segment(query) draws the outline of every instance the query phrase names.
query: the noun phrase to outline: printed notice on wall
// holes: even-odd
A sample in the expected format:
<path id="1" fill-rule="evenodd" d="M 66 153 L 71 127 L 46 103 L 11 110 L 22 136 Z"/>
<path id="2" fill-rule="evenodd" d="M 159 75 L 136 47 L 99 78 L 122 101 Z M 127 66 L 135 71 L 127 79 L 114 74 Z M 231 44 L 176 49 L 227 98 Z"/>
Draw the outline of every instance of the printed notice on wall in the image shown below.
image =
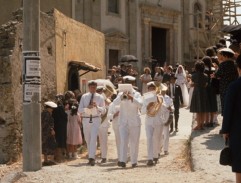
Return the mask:
<path id="1" fill-rule="evenodd" d="M 41 68 L 40 64 L 40 60 L 26 60 L 26 74 L 27 78 L 28 76 L 32 77 L 30 76 L 35 77 L 40 77 L 41 73 L 40 67 Z"/>
<path id="2" fill-rule="evenodd" d="M 25 84 L 24 87 L 24 101 L 27 102 L 31 102 L 32 100 L 32 98 L 35 93 L 36 96 L 36 93 L 39 97 L 41 96 L 40 93 L 40 85 L 30 84 Z"/>

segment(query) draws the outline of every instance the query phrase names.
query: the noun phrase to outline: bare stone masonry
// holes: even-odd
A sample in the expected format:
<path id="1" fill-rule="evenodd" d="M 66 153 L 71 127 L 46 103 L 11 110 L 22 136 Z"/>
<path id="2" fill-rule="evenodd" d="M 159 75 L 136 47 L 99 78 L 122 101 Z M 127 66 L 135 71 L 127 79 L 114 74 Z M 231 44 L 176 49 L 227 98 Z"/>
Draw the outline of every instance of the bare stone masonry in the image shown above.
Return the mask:
<path id="1" fill-rule="evenodd" d="M 15 43 L 16 32 L 17 28 L 16 26 L 21 20 L 15 12 L 15 19 L 1 26 L 0 31 L 0 97 L 1 95 L 0 104 L 0 142 L 1 146 L 0 151 L 0 163 L 8 161 L 14 161 L 18 159 L 18 155 L 21 150 L 21 123 L 15 119 L 19 117 L 19 114 L 15 114 L 14 103 L 14 89 L 12 80 L 14 76 L 12 72 L 12 54 L 14 49 Z"/>
<path id="2" fill-rule="evenodd" d="M 103 78 L 105 75 L 105 66 L 104 62 L 105 44 L 104 34 L 97 31 L 79 22 L 67 17 L 58 11 L 55 10 L 48 14 L 41 12 L 40 29 L 40 41 L 41 73 L 41 84 L 42 102 L 49 100 L 53 100 L 55 95 L 58 93 L 64 93 L 68 88 L 69 74 L 70 68 L 69 64 L 72 60 L 78 62 L 83 61 L 103 69 L 103 72 L 91 73 L 82 76 L 88 80 L 90 79 Z M 0 112 L 0 163 L 12 162 L 16 161 L 20 157 L 22 150 L 22 103 L 23 99 L 22 84 L 22 71 L 23 67 L 22 62 L 22 44 L 23 36 L 22 15 L 22 11 L 20 10 L 13 13 L 13 19 L 0 27 Z"/>

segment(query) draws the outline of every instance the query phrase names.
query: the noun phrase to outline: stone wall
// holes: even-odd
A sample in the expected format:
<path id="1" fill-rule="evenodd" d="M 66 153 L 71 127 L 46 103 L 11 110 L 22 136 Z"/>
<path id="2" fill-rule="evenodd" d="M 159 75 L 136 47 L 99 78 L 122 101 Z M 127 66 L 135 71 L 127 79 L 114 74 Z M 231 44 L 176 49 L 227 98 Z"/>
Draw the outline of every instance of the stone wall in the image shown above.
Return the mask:
<path id="1" fill-rule="evenodd" d="M 22 51 L 23 29 L 23 25 L 21 21 L 14 20 L 3 25 L 0 30 L 0 93 L 2 97 L 0 99 L 0 119 L 0 163 L 4 163 L 10 161 L 16 161 L 19 157 L 22 151 L 22 97 Z M 49 99 L 53 99 L 56 93 L 55 63 L 55 50 L 54 18 L 45 14 L 41 13 L 41 20 L 40 25 L 41 29 L 40 40 L 41 49 L 40 52 L 41 59 L 42 81 L 41 90 L 43 102 Z"/>
<path id="2" fill-rule="evenodd" d="M 15 93 L 18 97 L 18 94 L 13 87 L 14 85 L 13 76 L 19 85 L 21 79 L 16 75 L 18 74 L 13 72 L 13 55 L 15 47 L 17 30 L 17 26 L 19 23 L 16 19 L 1 26 L 0 31 L 0 96 L 1 94 L 0 103 L 0 116 L 1 120 L 0 127 L 0 145 L 1 143 L 0 152 L 0 164 L 10 160 L 15 161 L 18 157 L 19 152 L 20 154 L 21 148 L 21 124 L 16 121 L 15 108 Z"/>

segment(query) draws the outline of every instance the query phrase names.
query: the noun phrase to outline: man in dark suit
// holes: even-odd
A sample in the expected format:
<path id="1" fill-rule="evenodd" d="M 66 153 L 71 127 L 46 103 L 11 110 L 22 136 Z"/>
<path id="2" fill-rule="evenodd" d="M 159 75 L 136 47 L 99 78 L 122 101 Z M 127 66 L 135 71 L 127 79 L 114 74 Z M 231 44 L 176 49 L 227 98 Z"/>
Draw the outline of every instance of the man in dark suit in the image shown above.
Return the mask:
<path id="1" fill-rule="evenodd" d="M 178 132 L 178 126 L 179 114 L 180 104 L 183 105 L 183 100 L 182 93 L 181 89 L 179 85 L 175 84 L 176 78 L 174 74 L 171 74 L 170 78 L 170 82 L 169 86 L 168 95 L 173 99 L 174 107 L 175 111 L 174 109 L 175 131 Z M 173 123 L 171 123 L 170 126 L 170 133 L 173 132 Z"/>

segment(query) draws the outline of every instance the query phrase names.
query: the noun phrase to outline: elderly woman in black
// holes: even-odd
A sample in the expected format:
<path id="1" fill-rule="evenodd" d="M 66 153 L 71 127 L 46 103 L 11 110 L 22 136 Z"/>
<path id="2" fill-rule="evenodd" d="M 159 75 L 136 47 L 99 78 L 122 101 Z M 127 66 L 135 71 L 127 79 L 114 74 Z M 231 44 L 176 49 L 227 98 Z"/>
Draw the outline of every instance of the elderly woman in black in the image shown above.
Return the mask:
<path id="1" fill-rule="evenodd" d="M 45 104 L 45 108 L 41 114 L 41 118 L 42 134 L 42 154 L 44 155 L 44 159 L 43 166 L 52 165 L 54 165 L 54 155 L 57 144 L 55 138 L 54 124 L 54 120 L 52 116 L 53 109 L 57 107 L 57 106 L 58 105 L 53 102 L 49 101 L 44 103 Z M 51 156 L 50 160 L 48 160 L 48 156 Z"/>
<path id="2" fill-rule="evenodd" d="M 213 67 L 211 58 L 209 56 L 205 56 L 202 60 L 204 62 L 205 66 L 205 68 L 204 73 L 207 74 L 208 78 L 208 81 L 206 89 L 207 93 L 207 111 L 205 119 L 205 124 L 203 124 L 207 127 L 213 127 L 214 121 L 214 116 L 218 109 L 217 108 L 217 98 L 215 89 L 211 84 L 212 80 L 211 75 L 215 73 L 215 68 Z"/>
<path id="3" fill-rule="evenodd" d="M 239 77 L 236 81 L 232 82 L 229 86 L 226 94 L 224 108 L 223 118 L 223 122 L 222 126 L 221 133 L 223 133 L 223 137 L 226 139 L 229 138 L 229 145 L 231 149 L 232 163 L 232 171 L 236 173 L 236 183 L 241 183 L 241 130 L 241 79 L 241 56 L 237 57 L 237 62 Z"/>
<path id="4" fill-rule="evenodd" d="M 219 63 L 219 68 L 216 73 L 212 77 L 219 79 L 219 88 L 221 103 L 222 110 L 222 114 L 223 114 L 224 104 L 224 100 L 227 89 L 230 83 L 238 78 L 238 74 L 233 58 L 235 53 L 230 49 L 228 48 L 223 48 L 219 50 L 218 49 L 217 57 L 218 55 L 218 60 L 220 64 Z"/>
<path id="5" fill-rule="evenodd" d="M 195 64 L 195 71 L 196 71 L 192 76 L 192 86 L 194 86 L 193 94 L 190 107 L 190 112 L 195 113 L 196 113 L 197 125 L 193 130 L 202 130 L 205 118 L 205 114 L 207 111 L 206 107 L 207 105 L 206 100 L 205 100 L 207 97 L 206 87 L 208 82 L 208 77 L 204 72 L 205 67 L 203 61 L 197 61 Z"/>

